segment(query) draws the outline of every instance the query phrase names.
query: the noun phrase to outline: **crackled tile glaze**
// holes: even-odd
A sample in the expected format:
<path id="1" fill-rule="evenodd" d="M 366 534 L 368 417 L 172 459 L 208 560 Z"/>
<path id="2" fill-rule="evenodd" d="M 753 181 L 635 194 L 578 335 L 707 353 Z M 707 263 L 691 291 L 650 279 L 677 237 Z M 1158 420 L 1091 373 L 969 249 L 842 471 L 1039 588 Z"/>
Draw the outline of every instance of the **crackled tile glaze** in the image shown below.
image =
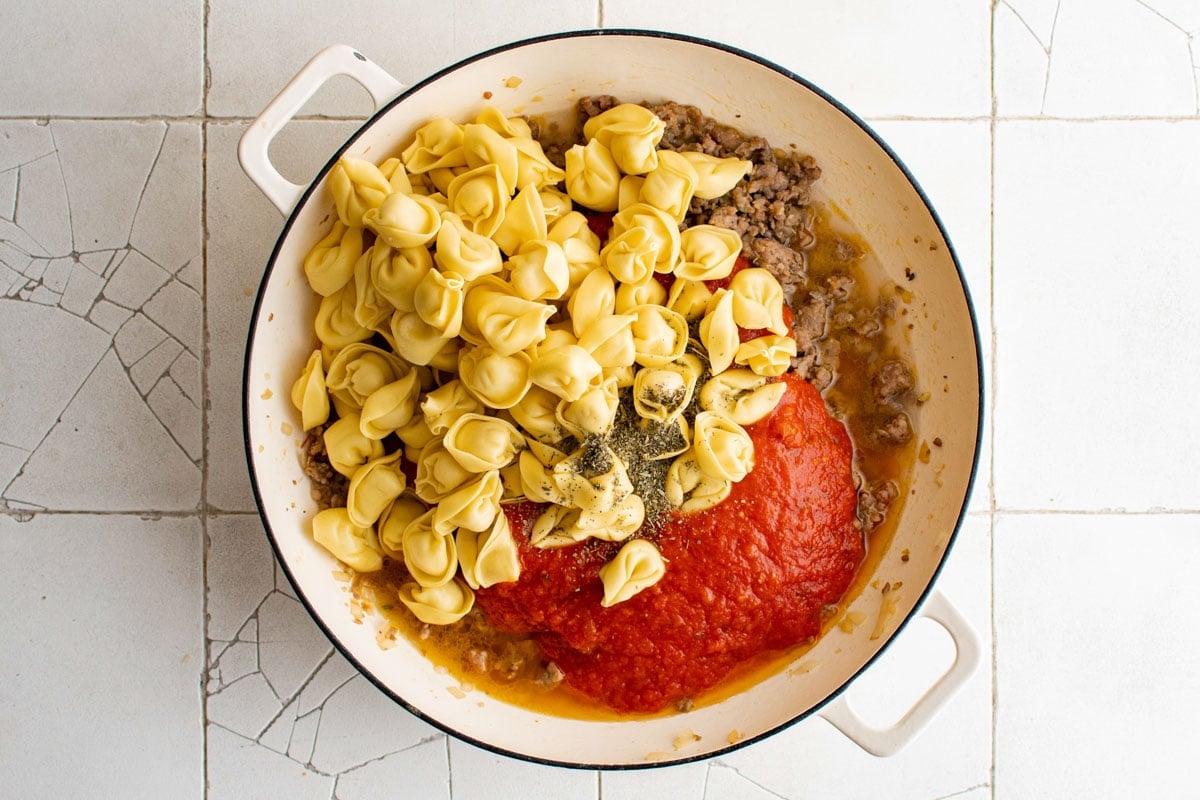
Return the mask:
<path id="1" fill-rule="evenodd" d="M 0 284 L 5 284 L 0 326 L 13 379 L 0 383 L 0 442 L 25 454 L 19 469 L 0 487 L 0 502 L 38 508 L 92 510 L 195 510 L 199 504 L 202 445 L 200 373 L 202 307 L 199 292 L 179 278 L 182 271 L 201 262 L 199 126 L 194 123 L 54 121 L 47 125 L 33 122 L 0 122 L 0 166 L 16 176 L 11 218 L 0 219 Z"/>

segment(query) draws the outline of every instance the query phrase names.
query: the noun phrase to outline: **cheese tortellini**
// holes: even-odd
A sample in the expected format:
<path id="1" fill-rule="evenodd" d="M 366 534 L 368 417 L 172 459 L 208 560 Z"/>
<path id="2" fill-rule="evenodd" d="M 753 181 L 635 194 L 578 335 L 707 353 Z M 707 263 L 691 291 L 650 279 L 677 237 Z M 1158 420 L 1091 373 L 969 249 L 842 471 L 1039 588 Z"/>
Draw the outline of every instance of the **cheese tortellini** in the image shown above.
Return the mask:
<path id="1" fill-rule="evenodd" d="M 697 415 L 693 427 L 695 460 L 707 475 L 735 482 L 742 480 L 754 466 L 754 444 L 748 433 L 734 421 L 717 412 L 705 411 Z"/>
<path id="2" fill-rule="evenodd" d="M 747 369 L 730 369 L 708 380 L 701 389 L 699 397 L 701 406 L 704 410 L 719 412 L 742 426 L 752 425 L 772 413 L 786 392 L 786 384 L 772 381 Z"/>
<path id="3" fill-rule="evenodd" d="M 663 513 L 694 513 L 721 503 L 754 467 L 754 442 L 746 428 L 770 415 L 788 388 L 775 379 L 789 368 L 797 349 L 785 315 L 783 288 L 770 272 L 740 262 L 743 241 L 737 232 L 705 223 L 681 229 L 695 199 L 710 200 L 728 194 L 753 168 L 750 161 L 659 148 L 666 124 L 644 105 L 618 104 L 584 122 L 581 143 L 564 150 L 562 168 L 551 162 L 526 121 L 487 106 L 470 122 L 435 118 L 418 127 L 405 147 L 376 164 L 359 156 L 343 155 L 329 171 L 330 225 L 303 260 L 303 274 L 320 299 L 313 325 L 317 344 L 290 389 L 303 429 L 321 437 L 329 464 L 346 479 L 345 506 L 323 509 L 312 518 L 313 539 L 358 573 L 380 570 L 386 560 L 402 562 L 408 574 L 397 597 L 420 622 L 442 626 L 460 620 L 473 609 L 475 591 L 520 579 L 522 547 L 557 548 L 594 540 L 622 545 L 598 572 L 605 607 L 625 601 L 662 579 L 668 564 L 645 532 Z M 514 530 L 504 507 L 515 500 L 545 504 L 528 533 Z"/>
<path id="4" fill-rule="evenodd" d="M 303 430 L 310 430 L 326 422 L 330 413 L 330 400 L 324 375 L 321 350 L 315 350 L 309 358 L 303 371 L 293 386 L 291 394 L 292 403 L 301 413 Z"/>
<path id="5" fill-rule="evenodd" d="M 376 534 L 373 527 L 356 525 L 350 518 L 349 512 L 344 508 L 331 508 L 320 511 L 312 520 L 312 533 L 314 540 L 342 562 L 360 572 L 373 572 L 382 568 L 382 555 Z"/>
<path id="6" fill-rule="evenodd" d="M 425 623 L 433 625 L 449 625 L 463 618 L 474 606 L 474 594 L 468 585 L 456 578 L 444 584 L 428 587 L 415 583 L 408 583 L 401 587 L 398 593 L 400 599 L 416 618 Z"/>
<path id="7" fill-rule="evenodd" d="M 646 107 L 632 104 L 619 104 L 593 117 L 584 124 L 583 132 L 586 139 L 598 141 L 609 149 L 618 167 L 626 174 L 639 175 L 649 172 L 658 165 L 657 145 L 661 141 L 665 128 L 665 123 Z"/>
<path id="8" fill-rule="evenodd" d="M 460 568 L 465 582 L 473 589 L 486 588 L 495 584 L 516 581 L 520 573 L 519 551 L 506 516 L 501 512 L 489 528 L 481 532 L 460 529 L 456 538 Z"/>
<path id="9" fill-rule="evenodd" d="M 614 559 L 603 566 L 599 571 L 604 590 L 602 605 L 607 608 L 627 600 L 657 583 L 665 575 L 666 565 L 661 553 L 654 544 L 645 539 L 633 539 L 625 544 Z"/>

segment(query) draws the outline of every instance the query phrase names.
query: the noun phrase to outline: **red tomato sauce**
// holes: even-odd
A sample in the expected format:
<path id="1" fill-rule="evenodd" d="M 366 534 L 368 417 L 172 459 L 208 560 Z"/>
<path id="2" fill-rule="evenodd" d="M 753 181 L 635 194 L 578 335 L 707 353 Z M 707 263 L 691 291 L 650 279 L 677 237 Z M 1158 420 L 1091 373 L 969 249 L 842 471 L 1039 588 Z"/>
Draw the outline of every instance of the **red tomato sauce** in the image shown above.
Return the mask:
<path id="1" fill-rule="evenodd" d="M 822 609 L 842 598 L 864 556 L 863 536 L 857 521 L 851 442 L 843 424 L 829 416 L 819 393 L 799 377 L 787 373 L 788 391 L 771 416 L 747 428 L 755 444 L 755 467 L 722 504 L 701 513 L 671 517 L 652 538 L 668 563 L 665 576 L 655 585 L 609 609 L 599 605 L 604 592 L 597 571 L 622 545 L 590 541 L 570 548 L 541 550 L 528 544 L 529 528 L 541 509 L 531 502 L 505 507 L 521 550 L 522 573 L 519 581 L 478 591 L 475 599 L 493 626 L 505 632 L 532 634 L 545 655 L 564 672 L 566 683 L 592 700 L 622 712 L 654 712 L 711 688 L 744 662 L 809 641 L 821 632 Z"/>

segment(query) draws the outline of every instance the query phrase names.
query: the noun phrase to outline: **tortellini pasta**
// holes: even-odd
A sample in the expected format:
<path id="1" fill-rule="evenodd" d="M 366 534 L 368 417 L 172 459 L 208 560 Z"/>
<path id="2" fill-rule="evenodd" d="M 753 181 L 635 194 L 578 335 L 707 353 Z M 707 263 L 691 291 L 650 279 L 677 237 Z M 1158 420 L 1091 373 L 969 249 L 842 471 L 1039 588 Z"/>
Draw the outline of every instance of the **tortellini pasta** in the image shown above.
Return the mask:
<path id="1" fill-rule="evenodd" d="M 541 549 L 552 549 L 570 546 L 585 540 L 589 534 L 571 525 L 572 521 L 578 517 L 580 510 L 552 503 L 533 523 L 530 534 L 530 544 Z"/>
<path id="2" fill-rule="evenodd" d="M 416 312 L 405 312 L 397 310 L 393 315 L 389 326 L 394 349 L 404 359 L 415 365 L 429 365 L 450 341 L 450 337 L 443 336 L 439 329 L 428 323 Z"/>
<path id="3" fill-rule="evenodd" d="M 347 496 L 347 509 L 351 522 L 360 527 L 367 527 L 375 524 L 386 509 L 406 489 L 406 479 L 400 459 L 403 453 L 398 451 L 392 454 L 371 460 L 356 470 L 350 481 Z"/>
<path id="4" fill-rule="evenodd" d="M 548 234 L 545 212 L 540 195 L 535 186 L 531 185 L 523 187 L 505 207 L 503 217 L 499 225 L 490 236 L 505 254 L 511 257 L 517 253 L 523 243 L 545 240 Z"/>
<path id="5" fill-rule="evenodd" d="M 556 418 L 556 410 L 561 398 L 541 386 L 532 386 L 521 400 L 508 409 L 513 418 L 528 435 L 543 443 L 552 444 L 560 441 L 568 434 Z"/>
<path id="6" fill-rule="evenodd" d="M 506 409 L 516 405 L 530 388 L 532 376 L 531 359 L 526 353 L 520 352 L 504 355 L 485 345 L 480 345 L 463 352 L 458 363 L 460 378 L 469 391 L 485 404 L 496 409 Z"/>
<path id="7" fill-rule="evenodd" d="M 733 317 L 733 295 L 727 290 L 721 289 L 714 295 L 699 326 L 700 337 L 709 355 L 710 369 L 714 375 L 721 373 L 731 365 L 740 343 L 738 328 Z"/>
<path id="8" fill-rule="evenodd" d="M 459 528 L 477 532 L 485 530 L 492 525 L 497 514 L 501 513 L 500 504 L 502 486 L 498 470 L 491 470 L 478 476 L 442 498 L 434 509 L 433 527 L 439 530 L 451 532 Z"/>
<path id="9" fill-rule="evenodd" d="M 611 274 L 613 278 L 624 283 L 643 283 L 651 278 L 658 262 L 658 243 L 651 232 L 643 228 L 635 227 L 615 236 L 610 237 L 609 241 L 600 252 L 600 262 Z"/>
<path id="10" fill-rule="evenodd" d="M 750 161 L 734 158 L 720 158 L 697 151 L 684 151 L 679 154 L 689 162 L 696 174 L 695 196 L 705 200 L 711 200 L 722 196 L 733 189 L 736 184 L 751 171 L 753 165 Z"/>
<path id="11" fill-rule="evenodd" d="M 476 233 L 489 237 L 496 233 L 503 221 L 511 190 L 510 186 L 505 182 L 500 168 L 492 163 L 472 169 L 457 176 L 449 184 L 446 191 L 449 210 L 461 217 L 468 227 Z"/>
<path id="12" fill-rule="evenodd" d="M 733 483 L 725 478 L 712 476 L 703 470 L 692 453 L 685 453 L 673 461 L 668 471 L 665 486 L 666 497 L 673 506 L 684 512 L 693 513 L 705 510 L 718 504 L 729 496 Z"/>
<path id="13" fill-rule="evenodd" d="M 354 275 L 356 263 L 363 253 L 362 227 L 348 227 L 340 221 L 335 221 L 331 230 L 306 256 L 303 266 L 305 275 L 311 287 L 317 294 L 326 297 L 340 290 Z"/>
<path id="14" fill-rule="evenodd" d="M 771 381 L 747 369 L 730 369 L 708 380 L 701 389 L 699 397 L 701 407 L 706 410 L 719 412 L 742 426 L 750 425 L 763 419 L 773 412 L 786 391 L 786 383 Z"/>
<path id="15" fill-rule="evenodd" d="M 527 300 L 533 301 L 558 299 L 566 293 L 570 284 L 570 272 L 565 253 L 558 243 L 544 239 L 525 242 L 509 260 L 509 279 L 517 294 Z"/>
<path id="16" fill-rule="evenodd" d="M 609 148 L 618 167 L 626 174 L 644 174 L 654 169 L 658 163 L 658 153 L 656 148 L 665 130 L 665 123 L 646 107 L 630 104 L 619 104 L 593 117 L 584 124 L 583 132 L 586 139 L 598 141 Z"/>
<path id="17" fill-rule="evenodd" d="M 378 208 L 392 192 L 392 186 L 376 164 L 366 160 L 343 155 L 330 171 L 327 181 L 330 192 L 333 196 L 339 219 L 344 226 L 362 227 L 364 215 L 367 211 Z"/>
<path id="18" fill-rule="evenodd" d="M 355 312 L 357 296 L 353 280 L 350 282 L 332 294 L 323 298 L 319 306 L 314 324 L 315 333 L 322 344 L 334 350 L 338 350 L 350 344 L 371 339 L 372 331 L 358 323 Z"/>
<path id="19" fill-rule="evenodd" d="M 642 369 L 636 373 L 633 384 L 632 399 L 636 411 L 641 417 L 664 423 L 680 415 L 691 402 L 697 381 L 703 368 L 696 356 L 688 354 L 677 361 L 668 363 L 661 366 Z"/>
<path id="20" fill-rule="evenodd" d="M 383 512 L 377 524 L 378 540 L 383 554 L 389 558 L 399 561 L 403 559 L 403 532 L 410 523 L 428 511 L 427 506 L 410 491 L 406 491 L 394 500 Z"/>
<path id="21" fill-rule="evenodd" d="M 436 509 L 431 509 L 415 519 L 406 526 L 402 535 L 402 546 L 404 563 L 410 574 L 420 586 L 429 588 L 442 585 L 452 581 L 457 570 L 458 562 L 456 543 L 451 530 L 441 529 L 434 524 Z"/>
<path id="22" fill-rule="evenodd" d="M 529 370 L 529 381 L 567 401 L 578 400 L 589 387 L 602 373 L 602 367 L 588 351 L 579 345 L 569 345 L 552 351 L 540 354 Z"/>
<path id="23" fill-rule="evenodd" d="M 475 344 L 487 344 L 497 353 L 507 356 L 527 348 L 546 337 L 546 324 L 556 311 L 554 306 L 520 297 L 512 287 L 498 280 L 493 282 L 483 279 L 466 293 L 462 332 L 463 338 Z"/>
<path id="24" fill-rule="evenodd" d="M 428 272 L 414 290 L 413 301 L 416 313 L 439 337 L 447 339 L 456 337 L 461 330 L 463 310 L 465 280 L 455 272 L 442 272 L 435 269 Z"/>
<path id="25" fill-rule="evenodd" d="M 467 161 L 463 143 L 464 136 L 462 127 L 451 120 L 444 118 L 438 118 L 427 123 L 417 130 L 413 141 L 403 152 L 401 157 L 405 166 L 410 173 L 424 173 L 432 170 L 466 166 Z"/>
<path id="26" fill-rule="evenodd" d="M 776 377 L 783 374 L 790 367 L 792 358 L 797 355 L 797 346 L 795 340 L 787 336 L 769 335 L 746 341 L 740 345 L 735 355 L 735 363 L 748 366 L 757 375 Z"/>
<path id="27" fill-rule="evenodd" d="M 313 518 L 313 539 L 354 571 L 380 570 L 384 559 L 402 561 L 411 577 L 397 596 L 419 621 L 447 625 L 471 612 L 475 591 L 520 578 L 520 546 L 502 505 L 517 499 L 547 504 L 533 524 L 530 543 L 537 548 L 569 547 L 590 539 L 624 544 L 599 572 L 605 607 L 627 600 L 663 578 L 667 565 L 653 542 L 639 537 L 652 513 L 694 513 L 721 503 L 754 466 L 754 441 L 744 428 L 769 416 L 788 388 L 774 378 L 789 369 L 797 348 L 785 317 L 783 288 L 768 271 L 739 264 L 740 234 L 708 224 L 680 229 L 695 198 L 710 200 L 726 194 L 753 169 L 750 161 L 659 148 L 666 125 L 647 107 L 621 103 L 584 122 L 583 142 L 564 151 L 565 169 L 552 164 L 526 121 L 487 106 L 470 122 L 434 119 L 419 127 L 403 151 L 378 163 L 343 155 L 327 176 L 333 225 L 303 259 L 303 273 L 320 300 L 314 322 L 316 346 L 290 391 L 304 429 L 320 433 L 330 465 L 348 480 L 344 507 L 325 509 Z"/>
<path id="28" fill-rule="evenodd" d="M 429 431 L 436 436 L 444 434 L 462 417 L 469 414 L 479 414 L 484 411 L 484 406 L 466 388 L 460 380 L 451 380 L 439 387 L 428 392 L 420 402 L 420 407 Z"/>
<path id="29" fill-rule="evenodd" d="M 382 568 L 382 554 L 373 526 L 361 526 L 354 524 L 346 508 L 328 508 L 317 513 L 312 520 L 312 533 L 314 540 L 340 561 L 359 572 L 373 572 Z"/>
<path id="30" fill-rule="evenodd" d="M 379 292 L 372 279 L 371 268 L 373 257 L 373 247 L 360 257 L 355 266 L 354 282 L 356 293 L 355 319 L 358 324 L 369 330 L 383 332 L 394 311 L 394 307 L 383 294 Z"/>
<path id="31" fill-rule="evenodd" d="M 517 178 L 518 156 L 515 144 L 509 139 L 488 125 L 476 123 L 470 123 L 463 126 L 463 149 L 468 167 L 475 168 L 494 164 L 498 169 L 502 179 L 508 187 L 517 186 Z"/>
<path id="32" fill-rule="evenodd" d="M 611 429 L 615 420 L 620 400 L 617 378 L 600 376 L 574 401 L 561 400 L 556 409 L 556 418 L 563 427 L 579 438 L 605 434 Z"/>
<path id="33" fill-rule="evenodd" d="M 647 232 L 649 247 L 654 255 L 653 272 L 670 273 L 675 269 L 681 250 L 681 235 L 676 221 L 665 212 L 646 203 L 639 202 L 621 210 L 613 216 L 612 235 L 618 237 L 632 230 L 641 230 Z M 637 283 L 642 281 L 629 281 Z"/>
<path id="34" fill-rule="evenodd" d="M 414 485 L 415 494 L 426 503 L 436 503 L 475 477 L 475 473 L 463 467 L 445 447 L 442 438 L 433 438 L 422 448 L 416 461 L 417 467 Z"/>
<path id="35" fill-rule="evenodd" d="M 368 395 L 364 401 L 360 415 L 360 429 L 363 435 L 371 439 L 381 439 L 398 430 L 410 421 L 417 408 L 417 400 L 421 390 L 420 375 L 416 369 L 411 369 L 404 377 L 376 389 Z"/>
<path id="36" fill-rule="evenodd" d="M 579 346 L 590 353 L 595 361 L 606 371 L 621 368 L 629 367 L 636 361 L 638 343 L 635 339 L 634 326 L 638 319 L 637 314 L 616 314 L 598 318 L 583 333 L 578 342 Z"/>
<path id="37" fill-rule="evenodd" d="M 500 249 L 496 242 L 469 229 L 458 215 L 451 212 L 444 212 L 436 240 L 436 250 L 432 258 L 442 270 L 458 274 L 466 281 L 473 281 L 483 276 L 500 272 L 503 265 Z"/>
<path id="38" fill-rule="evenodd" d="M 516 186 L 521 187 L 532 185 L 537 186 L 544 202 L 547 188 L 561 183 L 565 177 L 565 172 L 550 161 L 539 142 L 526 135 L 515 140 L 518 153 L 518 172 Z M 548 220 L 552 217 L 551 209 L 547 206 Z M 562 203 L 560 199 L 555 206 L 562 208 Z M 571 204 L 567 203 L 565 210 L 569 210 Z"/>
<path id="39" fill-rule="evenodd" d="M 473 589 L 486 588 L 496 584 L 516 581 L 520 575 L 520 564 L 518 550 L 507 517 L 501 512 L 489 528 L 481 532 L 460 529 L 456 537 L 459 562 L 464 581 Z"/>
<path id="40" fill-rule="evenodd" d="M 742 249 L 742 238 L 735 232 L 728 229 L 710 225 L 696 225 L 680 233 L 680 246 L 681 262 L 675 270 L 676 277 L 694 281 L 716 280 L 729 276 Z"/>
<path id="41" fill-rule="evenodd" d="M 594 449 L 583 448 L 557 463 L 551 468 L 554 484 L 569 505 L 588 511 L 601 512 L 611 511 L 634 490 L 625 465 L 609 447 L 602 446 Z"/>
<path id="42" fill-rule="evenodd" d="M 616 288 L 612 276 L 607 270 L 598 268 L 590 271 L 578 285 L 567 306 L 575 336 L 582 337 L 591 326 L 604 318 L 612 315 L 616 307 Z"/>
<path id="43" fill-rule="evenodd" d="M 513 425 L 499 418 L 475 413 L 468 413 L 458 418 L 445 433 L 442 446 L 467 470 L 480 473 L 499 469 L 511 463 L 518 453 L 524 446 L 524 437 Z"/>
<path id="44" fill-rule="evenodd" d="M 707 475 L 735 482 L 743 480 L 754 466 L 754 444 L 748 433 L 740 425 L 718 412 L 704 411 L 696 416 L 693 428 L 695 460 Z"/>
<path id="45" fill-rule="evenodd" d="M 303 430 L 310 430 L 326 422 L 330 413 L 330 401 L 322 365 L 322 353 L 316 349 L 310 356 L 302 373 L 293 386 L 291 394 L 292 403 L 301 413 Z"/>
<path id="46" fill-rule="evenodd" d="M 599 140 L 594 139 L 585 145 L 575 145 L 568 150 L 565 156 L 566 185 L 569 196 L 575 201 L 591 209 L 604 212 L 617 210 L 621 173 L 611 151 Z"/>
<path id="47" fill-rule="evenodd" d="M 441 223 L 441 210 L 433 199 L 425 196 L 391 193 L 378 208 L 371 209 L 363 215 L 363 224 L 377 234 L 387 244 L 396 248 L 408 248 L 424 246 L 435 238 Z"/>
<path id="48" fill-rule="evenodd" d="M 610 510 L 602 512 L 581 509 L 571 517 L 564 527 L 568 534 L 581 538 L 588 537 L 604 541 L 623 541 L 638 531 L 645 520 L 645 503 L 639 495 L 631 493 Z"/>
<path id="49" fill-rule="evenodd" d="M 600 568 L 599 576 L 603 584 L 604 594 L 601 604 L 606 608 L 625 601 L 656 584 L 665 575 L 666 565 L 661 553 L 654 544 L 645 539 L 633 539 L 625 544 L 618 552 L 615 558 Z"/>
<path id="50" fill-rule="evenodd" d="M 659 153 L 657 166 L 646 175 L 639 191 L 639 200 L 659 209 L 675 219 L 676 223 L 682 223 L 690 205 L 697 184 L 697 174 L 690 161 L 680 153 L 664 150 Z"/>
<path id="51" fill-rule="evenodd" d="M 784 297 L 782 288 L 778 281 L 768 270 L 759 268 L 747 268 L 739 271 L 731 280 L 729 290 L 734 294 L 733 307 L 734 321 L 740 326 L 749 329 L 766 329 L 779 336 L 785 336 L 790 332 L 783 318 Z"/>
<path id="52" fill-rule="evenodd" d="M 663 366 L 679 359 L 685 353 L 689 334 L 687 321 L 678 313 L 659 305 L 646 304 L 631 310 L 636 319 L 632 324 L 632 329 L 636 363 L 646 367 L 656 367 Z"/>
<path id="53" fill-rule="evenodd" d="M 474 595 L 471 588 L 457 578 L 444 584 L 428 587 L 415 583 L 408 583 L 401 587 L 398 593 L 399 598 L 419 621 L 432 625 L 448 625 L 458 621 L 472 610 L 474 603 Z"/>
<path id="54" fill-rule="evenodd" d="M 378 240 L 372 248 L 370 274 L 377 293 L 384 298 L 397 310 L 407 312 L 414 311 L 413 293 L 416 287 L 433 267 L 433 258 L 425 247 L 395 249 Z M 442 231 L 448 226 L 443 225 L 439 232 L 439 240 Z"/>
<path id="55" fill-rule="evenodd" d="M 331 465 L 338 472 L 348 478 L 352 477 L 358 468 L 373 459 L 378 459 L 384 455 L 384 448 L 379 440 L 369 438 L 363 435 L 360 429 L 360 420 L 358 414 L 347 414 L 326 428 L 323 438 L 327 455 Z"/>
<path id="56" fill-rule="evenodd" d="M 614 303 L 614 312 L 620 314 L 628 313 L 635 307 L 648 304 L 666 306 L 668 296 L 667 291 L 659 281 L 651 279 L 640 284 L 622 284 L 616 292 Z"/>
<path id="57" fill-rule="evenodd" d="M 396 380 L 409 372 L 411 368 L 393 354 L 371 345 L 363 343 L 353 343 L 342 349 L 329 365 L 325 381 L 331 395 L 342 403 L 342 408 L 361 409 L 367 397 L 383 386 Z"/>
<path id="58" fill-rule="evenodd" d="M 670 288 L 665 306 L 680 314 L 690 322 L 703 317 L 713 294 L 703 281 L 691 280 L 676 276 Z"/>

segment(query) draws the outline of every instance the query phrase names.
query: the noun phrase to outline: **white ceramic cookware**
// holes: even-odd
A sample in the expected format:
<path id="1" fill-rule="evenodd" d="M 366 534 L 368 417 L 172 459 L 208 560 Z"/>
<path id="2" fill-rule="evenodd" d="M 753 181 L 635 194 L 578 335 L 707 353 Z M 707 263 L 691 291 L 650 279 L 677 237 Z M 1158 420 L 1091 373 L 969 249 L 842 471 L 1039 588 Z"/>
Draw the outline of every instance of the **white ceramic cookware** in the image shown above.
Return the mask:
<path id="1" fill-rule="evenodd" d="M 964 513 L 978 452 L 981 411 L 981 361 L 972 308 L 954 252 L 928 201 L 896 156 L 856 117 L 807 81 L 752 55 L 706 41 L 642 31 L 586 31 L 521 42 L 473 57 L 406 89 L 352 48 L 336 45 L 315 56 L 250 127 L 241 142 L 240 159 L 248 175 L 287 217 L 257 295 L 245 365 L 245 443 L 258 504 L 273 546 L 302 601 L 338 648 L 385 693 L 442 730 L 500 752 L 546 763 L 603 768 L 666 764 L 706 757 L 752 742 L 818 712 L 871 753 L 886 755 L 907 742 L 974 670 L 980 659 L 977 635 L 945 599 L 931 588 Z M 662 718 L 612 722 L 585 721 L 541 715 L 460 688 L 406 643 L 381 650 L 372 621 L 354 622 L 343 585 L 330 576 L 338 564 L 311 539 L 309 522 L 315 510 L 298 455 L 301 427 L 288 390 L 313 348 L 312 321 L 316 303 L 301 270 L 304 256 L 335 218 L 324 178 L 340 153 L 381 161 L 430 117 L 473 118 L 486 102 L 509 114 L 560 115 L 582 95 L 610 93 L 624 100 L 675 101 L 698 105 L 703 112 L 780 146 L 792 145 L 815 156 L 822 168 L 820 196 L 846 210 L 892 280 L 912 290 L 910 337 L 919 383 L 929 393 L 916 422 L 920 438 L 941 441 L 928 463 L 918 463 L 894 539 L 850 609 L 867 620 L 849 632 L 836 628 L 802 657 L 804 668 L 785 670 L 717 704 Z M 929 616 L 948 629 L 958 651 L 954 665 L 895 726 L 873 730 L 856 717 L 838 695 L 915 615 Z M 347 74 L 368 89 L 378 109 L 307 187 L 290 183 L 273 168 L 267 156 L 270 141 L 327 79 Z M 875 634 L 883 597 L 876 586 L 903 583 L 891 600 L 897 606 Z"/>

